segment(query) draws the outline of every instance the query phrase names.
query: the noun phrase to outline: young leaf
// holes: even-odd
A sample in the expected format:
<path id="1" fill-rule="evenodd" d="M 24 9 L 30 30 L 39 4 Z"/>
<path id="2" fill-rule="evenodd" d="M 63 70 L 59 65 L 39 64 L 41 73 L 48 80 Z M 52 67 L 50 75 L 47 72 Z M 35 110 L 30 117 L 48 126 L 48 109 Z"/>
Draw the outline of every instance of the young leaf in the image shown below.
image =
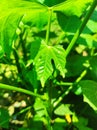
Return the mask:
<path id="1" fill-rule="evenodd" d="M 88 103 L 94 110 L 97 110 L 97 82 L 90 80 L 82 80 L 84 81 L 80 81 L 79 85 L 81 86 L 84 96 L 84 101 Z"/>
<path id="2" fill-rule="evenodd" d="M 64 70 L 65 64 L 65 51 L 62 47 L 61 45 L 49 46 L 44 43 L 42 43 L 39 51 L 34 60 L 34 62 L 36 69 L 38 77 L 38 78 L 41 82 L 41 83 L 43 87 L 45 83 L 48 78 L 52 75 L 53 71 L 53 66 L 52 61 L 53 59 L 56 69 L 58 69 L 59 70 L 61 75 L 64 77 L 65 75 L 65 68 Z"/>
<path id="3" fill-rule="evenodd" d="M 60 4 L 53 6 L 53 11 L 60 12 L 64 13 L 66 16 L 70 16 L 74 15 L 78 16 L 78 17 L 82 15 L 82 14 L 88 6 L 92 1 L 93 0 L 66 0 L 66 1 Z"/>

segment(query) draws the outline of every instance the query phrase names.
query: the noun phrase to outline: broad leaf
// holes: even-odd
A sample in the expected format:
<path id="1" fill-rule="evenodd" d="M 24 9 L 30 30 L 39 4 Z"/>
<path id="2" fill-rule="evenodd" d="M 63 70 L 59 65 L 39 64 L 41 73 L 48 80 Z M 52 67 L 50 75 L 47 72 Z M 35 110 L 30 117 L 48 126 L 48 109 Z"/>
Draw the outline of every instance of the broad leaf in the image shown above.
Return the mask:
<path id="1" fill-rule="evenodd" d="M 81 74 L 81 72 L 86 68 L 82 65 L 86 62 L 87 59 L 88 61 L 88 57 L 84 57 L 79 55 L 73 55 L 67 58 L 66 67 L 67 71 L 66 76 L 68 77 L 77 76 Z M 72 63 L 72 64 L 71 65 L 71 63 Z"/>
<path id="2" fill-rule="evenodd" d="M 24 24 L 30 23 L 30 25 L 34 26 L 34 25 L 38 27 L 38 28 L 42 28 L 47 22 L 48 16 L 47 7 L 42 5 L 38 3 L 33 2 L 29 2 L 22 0 L 11 0 L 10 2 L 8 0 L 4 0 L 0 1 L 0 27 L 1 25 L 0 30 L 0 43 L 9 57 L 12 46 L 12 42 L 14 41 L 16 35 L 14 34 L 16 34 L 16 30 L 21 20 L 25 23 Z"/>
<path id="3" fill-rule="evenodd" d="M 93 0 L 66 0 L 66 1 L 60 4 L 56 5 L 53 7 L 53 11 L 56 11 L 61 12 L 68 16 L 74 15 L 79 16 L 83 15 L 82 14 L 88 6 L 92 1 Z"/>
<path id="4" fill-rule="evenodd" d="M 97 82 L 90 80 L 84 80 L 80 82 L 79 85 L 81 86 L 84 96 L 84 101 L 88 103 L 94 110 L 97 110 Z"/>
<path id="5" fill-rule="evenodd" d="M 75 33 L 81 22 L 79 18 L 76 16 L 72 16 L 70 17 L 69 15 L 69 17 L 60 12 L 57 13 L 58 22 L 62 29 L 66 32 L 68 32 Z"/>
<path id="6" fill-rule="evenodd" d="M 49 46 L 44 43 L 42 43 L 39 51 L 37 55 L 34 60 L 34 62 L 36 69 L 38 77 L 38 78 L 41 82 L 41 83 L 43 87 L 45 83 L 48 78 L 52 75 L 53 71 L 53 65 L 52 61 L 53 59 L 56 69 L 58 69 L 63 77 L 65 76 L 65 68 L 64 70 L 65 64 L 65 51 L 62 47 L 61 45 Z"/>

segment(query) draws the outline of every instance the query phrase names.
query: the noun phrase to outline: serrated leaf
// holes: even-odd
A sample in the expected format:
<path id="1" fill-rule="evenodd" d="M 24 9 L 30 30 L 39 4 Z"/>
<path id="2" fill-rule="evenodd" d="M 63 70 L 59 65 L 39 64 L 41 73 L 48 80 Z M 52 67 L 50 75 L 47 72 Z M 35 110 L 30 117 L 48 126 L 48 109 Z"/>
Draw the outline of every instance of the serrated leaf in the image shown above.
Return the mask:
<path id="1" fill-rule="evenodd" d="M 82 15 L 82 14 L 88 6 L 92 1 L 93 0 L 75 0 L 77 1 L 73 0 L 66 0 L 66 1 L 60 4 L 54 6 L 53 11 L 54 11 L 58 12 L 56 11 L 64 13 L 65 15 L 70 16 L 74 15 L 78 16 L 78 17 Z"/>
<path id="2" fill-rule="evenodd" d="M 94 110 L 97 110 L 97 82 L 90 80 L 84 80 L 80 82 L 79 85 L 81 86 L 84 96 L 84 101 L 88 103 Z"/>
<path id="3" fill-rule="evenodd" d="M 39 51 L 37 55 L 38 56 L 36 56 L 34 61 L 38 77 L 38 78 L 41 82 L 41 83 L 43 87 L 45 83 L 48 78 L 52 75 L 53 71 L 53 67 L 52 60 L 54 61 L 55 66 L 60 72 L 63 77 L 65 76 L 65 69 L 64 71 L 65 63 L 65 51 L 62 47 L 61 45 L 51 46 L 49 46 L 44 43 L 42 43 Z"/>

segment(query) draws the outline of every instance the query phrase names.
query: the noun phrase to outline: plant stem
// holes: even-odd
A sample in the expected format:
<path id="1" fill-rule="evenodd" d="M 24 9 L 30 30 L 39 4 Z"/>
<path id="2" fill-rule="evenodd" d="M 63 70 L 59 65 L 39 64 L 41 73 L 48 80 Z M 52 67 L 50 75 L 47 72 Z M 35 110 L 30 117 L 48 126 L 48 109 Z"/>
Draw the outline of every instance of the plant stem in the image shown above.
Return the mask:
<path id="1" fill-rule="evenodd" d="M 16 48 L 13 48 L 13 52 L 15 59 L 16 65 L 18 72 L 18 73 L 22 73 L 22 70 L 19 62 L 19 58 Z"/>
<path id="2" fill-rule="evenodd" d="M 46 35 L 46 45 L 48 45 L 50 32 L 51 23 L 52 13 L 52 8 L 50 6 L 48 9 L 49 13 L 48 22 Z"/>
<path id="3" fill-rule="evenodd" d="M 76 84 L 81 81 L 86 74 L 87 74 L 87 70 L 84 70 L 76 80 L 71 86 L 70 84 L 70 87 L 61 95 L 53 105 L 54 108 L 63 100 L 64 96 L 65 96 L 72 90 L 73 86 L 73 84 Z"/>
<path id="4" fill-rule="evenodd" d="M 58 38 L 56 44 L 59 44 L 60 42 L 64 37 L 66 35 L 65 32 L 62 32 Z"/>
<path id="5" fill-rule="evenodd" d="M 15 91 L 19 92 L 24 93 L 31 96 L 38 97 L 44 100 L 44 98 L 40 95 L 32 92 L 28 90 L 17 87 L 15 87 L 13 86 L 0 83 L 0 89 L 3 89 Z"/>
<path id="6" fill-rule="evenodd" d="M 71 82 L 55 82 L 56 85 L 63 86 L 70 86 L 74 84 Z"/>
<path id="7" fill-rule="evenodd" d="M 97 4 L 97 0 L 94 0 L 91 6 L 84 19 L 79 28 L 76 32 L 68 47 L 67 47 L 65 56 L 67 57 L 70 52 L 72 48 L 76 42 L 81 33 L 86 25 L 89 19 L 95 8 Z"/>
<path id="8" fill-rule="evenodd" d="M 53 107 L 55 109 L 59 103 L 63 100 L 64 96 L 66 96 L 70 91 L 73 87 L 74 86 L 70 86 L 61 96 L 57 99 L 58 100 L 54 102 Z"/>
<path id="9" fill-rule="evenodd" d="M 87 70 L 84 70 L 81 74 L 76 80 L 75 83 L 77 83 L 81 81 L 83 77 L 87 74 Z"/>

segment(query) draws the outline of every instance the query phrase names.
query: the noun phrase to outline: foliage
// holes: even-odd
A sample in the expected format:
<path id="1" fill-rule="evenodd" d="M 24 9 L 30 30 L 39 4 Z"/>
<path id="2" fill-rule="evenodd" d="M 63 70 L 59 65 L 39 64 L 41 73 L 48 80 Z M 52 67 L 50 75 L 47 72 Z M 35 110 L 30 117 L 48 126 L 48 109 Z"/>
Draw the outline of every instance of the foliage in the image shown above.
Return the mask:
<path id="1" fill-rule="evenodd" d="M 97 61 L 96 63 L 97 55 L 97 26 L 97 17 L 96 19 L 97 11 L 97 7 L 96 9 L 97 1 L 95 0 L 48 0 L 5 0 L 1 0 L 0 3 L 0 71 L 0 88 L 3 89 L 0 93 L 0 126 L 2 130 L 4 129 L 9 130 L 9 129 L 20 130 L 35 130 L 39 129 L 50 130 L 78 130 L 96 130 L 97 126 L 95 123 L 97 120 L 97 113 L 96 115 L 97 107 L 97 95 L 96 97 L 97 89 Z M 3 101 L 6 99 L 6 102 Z"/>

